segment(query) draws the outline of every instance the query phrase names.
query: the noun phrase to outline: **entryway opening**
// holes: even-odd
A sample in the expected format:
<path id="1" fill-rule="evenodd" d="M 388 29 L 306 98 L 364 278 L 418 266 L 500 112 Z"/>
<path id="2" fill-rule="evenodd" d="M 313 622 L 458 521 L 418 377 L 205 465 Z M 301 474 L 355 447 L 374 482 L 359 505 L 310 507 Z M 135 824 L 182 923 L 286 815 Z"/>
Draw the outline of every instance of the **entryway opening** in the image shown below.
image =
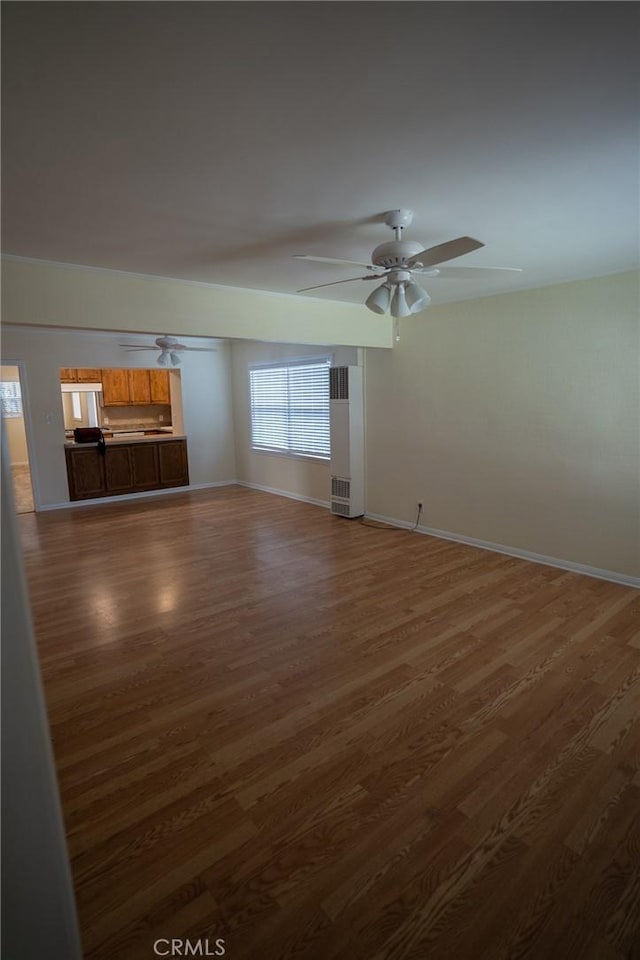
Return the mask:
<path id="1" fill-rule="evenodd" d="M 20 514 L 34 512 L 34 501 L 23 408 L 19 366 L 3 365 L 0 368 L 0 401 L 3 431 L 6 437 L 6 448 L 8 452 L 12 476 L 16 511 Z"/>

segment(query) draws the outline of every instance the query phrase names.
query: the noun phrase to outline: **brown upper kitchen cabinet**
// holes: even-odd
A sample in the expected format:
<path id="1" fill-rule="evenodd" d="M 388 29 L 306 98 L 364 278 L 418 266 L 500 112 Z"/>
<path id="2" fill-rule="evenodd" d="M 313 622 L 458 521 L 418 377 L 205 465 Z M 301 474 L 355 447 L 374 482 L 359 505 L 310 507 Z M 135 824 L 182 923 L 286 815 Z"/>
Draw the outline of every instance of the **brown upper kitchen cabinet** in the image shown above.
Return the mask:
<path id="1" fill-rule="evenodd" d="M 129 371 L 126 369 L 102 369 L 102 380 L 103 406 L 116 405 L 126 405 L 130 403 Z"/>
<path id="2" fill-rule="evenodd" d="M 168 371 L 143 369 L 123 369 L 111 368 L 98 371 L 77 371 L 82 373 L 89 372 L 94 372 L 100 375 L 96 379 L 101 380 L 102 384 L 103 406 L 164 404 L 170 404 L 169 378 Z"/>
<path id="3" fill-rule="evenodd" d="M 151 369 L 149 371 L 150 387 L 151 403 L 164 404 L 170 404 L 169 372 L 165 370 L 157 370 Z"/>
<path id="4" fill-rule="evenodd" d="M 85 382 L 94 383 L 101 382 L 102 376 L 102 370 L 99 368 L 80 368 L 76 370 L 77 378 L 77 382 Z"/>
<path id="5" fill-rule="evenodd" d="M 147 369 L 132 369 L 128 371 L 129 375 L 129 382 L 130 404 L 147 404 L 151 403 L 150 380 L 150 371 Z"/>
<path id="6" fill-rule="evenodd" d="M 102 372 L 100 368 L 60 368 L 60 382 L 72 382 L 96 383 L 101 382 L 102 376 Z"/>

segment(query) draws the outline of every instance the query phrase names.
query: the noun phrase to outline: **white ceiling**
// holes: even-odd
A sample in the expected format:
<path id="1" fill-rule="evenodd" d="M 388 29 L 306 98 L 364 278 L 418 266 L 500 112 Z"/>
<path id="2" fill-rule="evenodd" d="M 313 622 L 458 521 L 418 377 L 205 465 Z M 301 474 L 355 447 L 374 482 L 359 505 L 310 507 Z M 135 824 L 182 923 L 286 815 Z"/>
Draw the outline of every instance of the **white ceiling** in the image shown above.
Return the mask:
<path id="1" fill-rule="evenodd" d="M 323 2 L 301 3 L 3 3 L 4 253 L 281 292 L 358 275 L 358 269 L 295 261 L 294 253 L 368 260 L 373 246 L 392 237 L 381 215 L 392 207 L 411 207 L 417 216 L 406 236 L 428 246 L 468 233 L 487 245 L 455 263 L 521 266 L 525 272 L 465 280 L 430 280 L 426 285 L 436 303 L 630 269 L 639 264 L 637 3 Z M 329 299 L 363 301 L 371 287 L 356 281 L 312 294 Z"/>

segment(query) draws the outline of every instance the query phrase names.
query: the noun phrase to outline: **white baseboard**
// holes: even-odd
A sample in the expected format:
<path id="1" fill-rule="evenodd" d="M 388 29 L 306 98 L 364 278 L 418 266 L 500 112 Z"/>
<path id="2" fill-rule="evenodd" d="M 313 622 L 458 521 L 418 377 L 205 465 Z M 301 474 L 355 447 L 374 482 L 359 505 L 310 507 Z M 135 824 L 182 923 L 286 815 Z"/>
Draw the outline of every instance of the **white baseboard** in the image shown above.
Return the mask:
<path id="1" fill-rule="evenodd" d="M 193 491 L 201 489 L 207 489 L 235 485 L 239 482 L 235 479 L 230 479 L 228 480 L 211 482 L 207 482 L 196 484 L 192 484 L 184 488 L 173 488 L 173 492 L 179 492 L 182 490 Z"/>
<path id="2" fill-rule="evenodd" d="M 367 512 L 365 517 L 386 523 L 392 526 L 414 531 L 418 533 L 467 545 L 541 564 L 635 588 L 640 588 L 640 577 L 635 577 L 570 561 L 535 553 L 517 548 L 478 539 L 424 526 L 415 527 L 413 523 Z"/>
<path id="3" fill-rule="evenodd" d="M 262 485 L 240 480 L 234 482 L 241 486 L 257 490 L 279 496 L 319 506 L 328 509 L 330 508 L 330 502 L 316 499 L 287 491 L 269 487 Z"/>
<path id="4" fill-rule="evenodd" d="M 111 503 L 118 503 L 171 494 L 177 494 L 211 488 L 235 485 L 238 481 L 230 480 L 187 485 L 179 487 L 165 488 L 115 496 L 110 496 L 43 505 L 38 508 L 37 512 L 74 508 L 86 506 L 105 505 Z"/>

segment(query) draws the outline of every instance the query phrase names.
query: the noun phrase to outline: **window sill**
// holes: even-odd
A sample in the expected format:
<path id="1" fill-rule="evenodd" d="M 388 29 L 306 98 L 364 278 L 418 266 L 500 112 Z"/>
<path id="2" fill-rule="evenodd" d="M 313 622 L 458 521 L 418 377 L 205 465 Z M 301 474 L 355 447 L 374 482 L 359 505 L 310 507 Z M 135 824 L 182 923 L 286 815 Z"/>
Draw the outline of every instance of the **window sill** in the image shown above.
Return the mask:
<path id="1" fill-rule="evenodd" d="M 321 464 L 328 464 L 330 460 L 330 456 L 297 453 L 275 449 L 271 450 L 262 448 L 256 448 L 250 447 L 250 453 L 256 455 L 298 460 L 309 461 Z"/>

